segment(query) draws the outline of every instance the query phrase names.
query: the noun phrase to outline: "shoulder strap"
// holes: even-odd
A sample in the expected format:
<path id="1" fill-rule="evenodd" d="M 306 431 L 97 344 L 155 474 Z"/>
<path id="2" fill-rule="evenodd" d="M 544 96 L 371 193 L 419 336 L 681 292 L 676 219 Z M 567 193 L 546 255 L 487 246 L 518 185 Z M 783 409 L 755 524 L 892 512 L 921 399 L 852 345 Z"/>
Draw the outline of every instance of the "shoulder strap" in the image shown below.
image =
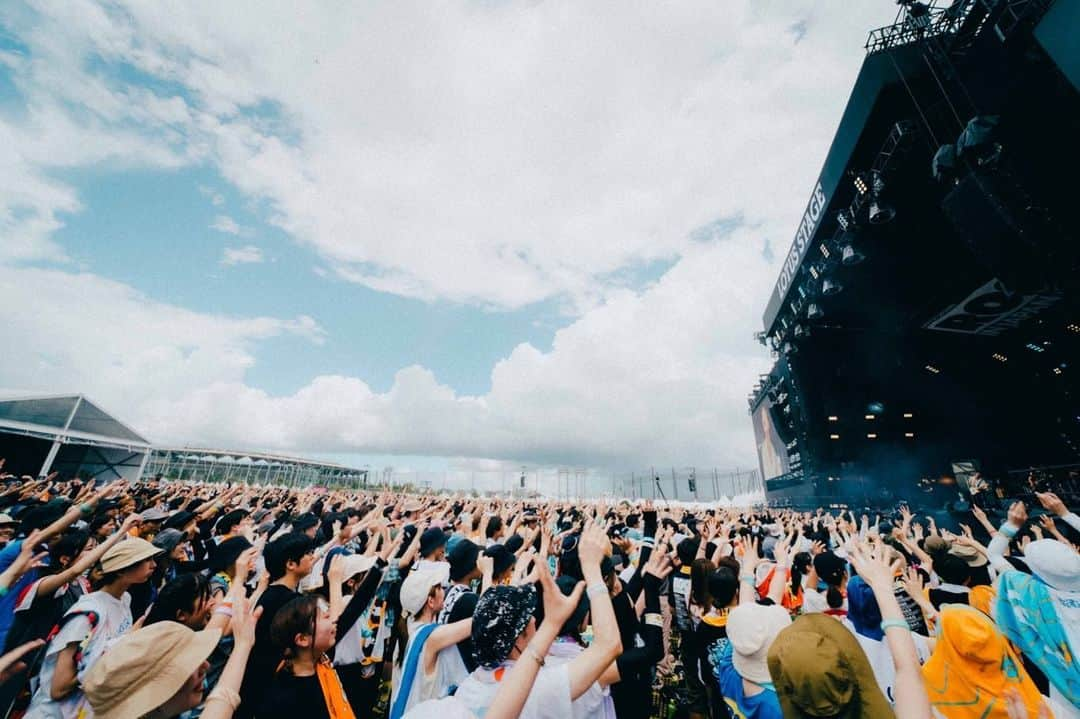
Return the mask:
<path id="1" fill-rule="evenodd" d="M 423 646 L 430 635 L 439 626 L 434 623 L 424 625 L 420 628 L 408 649 L 408 653 L 404 662 L 402 676 L 389 719 L 400 719 L 404 715 L 407 704 L 420 662 L 420 656 Z"/>
<path id="2" fill-rule="evenodd" d="M 89 611 L 72 611 L 65 614 L 49 633 L 46 639 L 46 645 L 54 638 L 58 635 L 62 628 L 73 619 L 80 616 L 84 616 L 89 620 L 91 636 L 99 623 L 99 616 L 97 612 L 88 610 Z M 76 650 L 74 658 L 77 666 L 81 661 L 86 642 L 81 642 Z"/>

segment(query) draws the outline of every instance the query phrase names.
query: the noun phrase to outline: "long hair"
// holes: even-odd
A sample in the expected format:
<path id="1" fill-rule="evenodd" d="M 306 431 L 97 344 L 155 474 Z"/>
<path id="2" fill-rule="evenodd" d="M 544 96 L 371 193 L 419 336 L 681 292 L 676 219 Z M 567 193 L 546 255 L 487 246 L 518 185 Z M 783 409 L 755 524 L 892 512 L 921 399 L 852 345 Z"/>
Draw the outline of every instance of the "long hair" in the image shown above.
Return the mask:
<path id="1" fill-rule="evenodd" d="M 716 566 L 708 559 L 695 559 L 691 565 L 691 601 L 699 607 L 707 608 L 712 605 L 708 587 L 708 576 L 716 570 Z"/>
<path id="2" fill-rule="evenodd" d="M 292 663 L 298 655 L 298 648 L 295 641 L 298 634 L 309 636 L 314 641 L 319 602 L 318 596 L 304 595 L 289 601 L 275 614 L 270 627 L 271 641 L 280 648 L 287 669 L 292 672 Z"/>

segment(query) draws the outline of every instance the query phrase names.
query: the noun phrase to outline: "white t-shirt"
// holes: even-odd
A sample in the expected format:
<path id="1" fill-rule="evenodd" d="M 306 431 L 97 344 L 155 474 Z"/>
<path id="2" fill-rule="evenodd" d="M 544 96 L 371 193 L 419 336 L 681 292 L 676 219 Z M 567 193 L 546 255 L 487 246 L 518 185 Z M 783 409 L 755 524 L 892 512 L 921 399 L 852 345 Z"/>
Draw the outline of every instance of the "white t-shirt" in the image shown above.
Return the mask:
<path id="1" fill-rule="evenodd" d="M 574 715 L 571 699 L 571 691 L 567 665 L 547 666 L 541 668 L 518 719 L 565 719 Z M 483 717 L 498 691 L 500 679 L 513 663 L 508 662 L 506 666 L 495 670 L 480 668 L 469 675 L 461 685 L 453 699 L 461 702 L 465 709 L 477 717 Z"/>
<path id="2" fill-rule="evenodd" d="M 24 719 L 88 719 L 94 715 L 83 693 L 77 689 L 62 700 L 56 701 L 50 698 L 50 689 L 58 657 L 62 650 L 72 643 L 83 643 L 81 660 L 78 665 L 76 677 L 81 685 L 88 670 L 113 641 L 130 629 L 133 623 L 130 607 L 131 596 L 126 593 L 119 600 L 100 590 L 80 597 L 65 616 L 75 613 L 94 612 L 99 620 L 92 630 L 90 620 L 85 616 L 80 616 L 68 621 L 48 645 L 30 705 Z"/>
<path id="3" fill-rule="evenodd" d="M 609 688 L 603 687 L 598 682 L 594 682 L 585 693 L 572 701 L 573 719 L 616 719 L 614 704 Z M 584 647 L 574 642 L 565 642 L 558 639 L 550 648 L 546 657 L 546 666 L 555 667 L 569 664 L 574 658 L 584 651 Z"/>
<path id="4" fill-rule="evenodd" d="M 858 633 L 850 621 L 845 618 L 841 621 L 853 634 L 866 654 L 879 686 L 891 705 L 895 705 L 895 693 L 894 688 L 896 671 L 892 655 L 886 642 L 872 639 Z M 924 664 L 929 658 L 931 654 L 926 638 L 915 633 L 911 633 L 920 665 Z"/>
<path id="5" fill-rule="evenodd" d="M 456 645 L 450 645 L 437 653 L 434 671 L 429 674 L 424 671 L 422 652 L 418 660 L 421 664 L 417 668 L 408 699 L 405 706 L 406 710 L 421 702 L 446 697 L 454 687 L 458 686 L 466 679 L 468 672 Z M 409 640 L 405 650 L 405 658 L 400 669 L 395 662 L 393 677 L 393 691 L 391 699 L 391 705 L 396 702 L 401 680 L 407 666 L 409 654 L 419 630 L 425 625 L 410 619 L 408 623 Z"/>

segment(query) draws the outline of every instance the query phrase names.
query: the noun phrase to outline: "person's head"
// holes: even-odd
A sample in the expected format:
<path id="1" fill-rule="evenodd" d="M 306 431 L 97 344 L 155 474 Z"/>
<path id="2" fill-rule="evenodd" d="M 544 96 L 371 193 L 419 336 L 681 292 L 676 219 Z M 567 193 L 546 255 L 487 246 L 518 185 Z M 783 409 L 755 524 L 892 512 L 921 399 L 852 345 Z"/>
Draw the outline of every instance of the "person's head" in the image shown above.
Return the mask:
<path id="1" fill-rule="evenodd" d="M 423 617 L 428 618 L 437 616 L 443 607 L 445 593 L 443 587 L 448 579 L 448 573 L 445 564 L 430 568 L 412 570 L 402 583 L 400 590 L 400 602 L 403 610 L 409 616 L 419 618 Z"/>
<path id="2" fill-rule="evenodd" d="M 271 640 L 281 649 L 287 662 L 299 660 L 310 661 L 317 660 L 335 644 L 336 624 L 331 618 L 328 605 L 324 599 L 315 595 L 304 595 L 290 601 L 275 614 L 270 627 Z"/>
<path id="3" fill-rule="evenodd" d="M 309 539 L 314 540 L 318 531 L 320 524 L 318 517 L 313 512 L 309 512 L 300 515 L 293 520 L 292 525 L 292 531 L 302 533 L 308 536 Z"/>
<path id="4" fill-rule="evenodd" d="M 846 561 L 833 553 L 827 551 L 821 553 L 814 557 L 813 564 L 820 580 L 826 584 L 826 600 L 830 608 L 839 608 L 843 602 L 843 596 L 842 589 L 848 577 Z"/>
<path id="5" fill-rule="evenodd" d="M 251 526 L 248 511 L 243 509 L 237 509 L 226 513 L 219 520 L 216 525 L 215 530 L 216 534 L 222 536 L 234 536 L 239 534 Z"/>
<path id="6" fill-rule="evenodd" d="M 505 545 L 499 544 L 493 544 L 484 551 L 485 555 L 492 558 L 493 568 L 493 581 L 496 583 L 503 583 L 509 580 L 516 562 L 516 556 Z"/>
<path id="7" fill-rule="evenodd" d="M 99 589 L 123 591 L 131 586 L 143 583 L 150 579 L 156 568 L 155 558 L 161 554 L 161 550 L 141 538 L 129 537 L 119 542 L 104 553 L 99 562 L 99 572 L 96 584 Z"/>
<path id="8" fill-rule="evenodd" d="M 49 564 L 48 571 L 54 573 L 62 571 L 70 566 L 86 548 L 90 537 L 88 531 L 71 529 L 64 532 L 56 541 L 49 545 Z"/>
<path id="9" fill-rule="evenodd" d="M 728 617 L 727 628 L 727 636 L 732 645 L 732 659 L 734 668 L 741 677 L 758 684 L 771 682 L 767 660 L 769 650 L 778 634 L 792 623 L 790 617 L 785 607 L 777 605 L 767 606 L 754 603 L 743 603 L 731 610 Z"/>
<path id="10" fill-rule="evenodd" d="M 113 517 L 106 513 L 98 513 L 89 522 L 88 529 L 91 535 L 98 539 L 105 539 L 116 531 L 119 525 Z"/>
<path id="11" fill-rule="evenodd" d="M 534 614 L 537 604 L 537 596 L 532 586 L 494 586 L 480 597 L 473 615 L 472 638 L 474 649 L 474 658 L 480 666 L 493 670 L 512 656 L 521 652 L 535 633 L 536 629 Z"/>
<path id="12" fill-rule="evenodd" d="M 175 622 L 165 621 L 132 632 L 122 637 L 90 667 L 83 683 L 84 691 L 97 719 L 127 719 L 149 715 L 164 718 L 175 717 L 204 702 L 204 680 L 209 667 L 207 659 L 220 639 L 220 629 L 196 631 Z"/>
<path id="13" fill-rule="evenodd" d="M 707 578 L 707 587 L 712 606 L 716 609 L 723 609 L 733 606 L 738 600 L 739 583 L 737 570 L 733 570 L 728 566 L 722 566 L 710 573 Z"/>
<path id="14" fill-rule="evenodd" d="M 967 563 L 961 558 L 947 553 L 938 555 L 933 561 L 933 567 L 936 574 L 940 577 L 943 582 L 958 585 L 967 585 L 970 581 L 970 569 Z"/>
<path id="15" fill-rule="evenodd" d="M 678 562 L 681 566 L 688 566 L 692 564 L 696 556 L 700 540 L 692 537 L 686 538 L 679 542 L 676 548 L 676 555 Z"/>
<path id="16" fill-rule="evenodd" d="M 467 539 L 459 539 L 448 553 L 447 558 L 450 565 L 450 571 L 449 576 L 452 581 L 462 583 L 468 583 L 480 577 L 481 573 L 477 565 L 477 561 L 480 551 L 478 545 Z"/>
<path id="17" fill-rule="evenodd" d="M 213 606 L 209 581 L 203 574 L 191 573 L 179 576 L 162 586 L 145 622 L 146 626 L 163 621 L 175 621 L 197 631 L 204 629 L 210 620 Z"/>
<path id="18" fill-rule="evenodd" d="M 871 588 L 861 577 L 855 576 L 848 582 L 847 589 L 848 611 L 847 617 L 859 634 L 879 641 L 884 637 L 880 626 L 882 618 L 878 604 Z"/>
<path id="19" fill-rule="evenodd" d="M 16 529 L 19 523 L 7 513 L 0 513 L 0 546 L 4 546 L 14 538 Z"/>
<path id="20" fill-rule="evenodd" d="M 232 536 L 219 543 L 211 552 L 207 562 L 207 569 L 212 573 L 224 573 L 231 577 L 235 569 L 236 562 L 243 553 L 253 546 L 244 536 Z M 232 578 L 243 581 L 247 578 L 245 571 L 243 576 Z"/>
<path id="21" fill-rule="evenodd" d="M 156 535 L 152 543 L 163 550 L 163 558 L 171 562 L 180 562 L 187 561 L 188 557 L 187 551 L 189 546 L 185 535 L 181 530 L 170 528 L 161 531 Z"/>
<path id="22" fill-rule="evenodd" d="M 841 717 L 845 719 L 875 719 L 893 716 L 893 712 L 876 679 L 872 667 L 853 633 L 841 623 L 824 614 L 812 613 L 801 616 L 777 634 L 767 653 L 767 666 L 785 719 L 806 719 L 821 717 Z"/>
<path id="23" fill-rule="evenodd" d="M 589 598 L 583 592 L 576 608 L 558 632 L 560 637 L 568 637 L 582 643 L 582 633 L 585 628 L 590 608 Z M 570 596 L 579 582 L 575 578 L 563 575 L 556 580 L 556 584 L 560 592 L 565 596 Z"/>
<path id="24" fill-rule="evenodd" d="M 445 559 L 446 551 L 447 535 L 442 529 L 435 527 L 430 527 L 421 534 L 419 550 L 422 557 L 432 561 L 441 561 Z"/>
<path id="25" fill-rule="evenodd" d="M 707 608 L 712 604 L 708 584 L 708 577 L 717 569 L 709 559 L 702 559 L 695 559 L 691 565 L 691 587 L 690 598 L 695 605 Z"/>
<path id="26" fill-rule="evenodd" d="M 304 577 L 311 571 L 315 561 L 314 548 L 311 537 L 305 533 L 293 531 L 281 536 L 267 544 L 264 550 L 264 559 L 270 581 L 276 581 L 284 577 L 288 574 L 298 579 Z"/>
<path id="27" fill-rule="evenodd" d="M 497 516 L 492 516 L 489 520 L 486 529 L 486 538 L 489 539 L 497 539 L 496 540 L 502 536 L 504 527 L 501 517 Z"/>

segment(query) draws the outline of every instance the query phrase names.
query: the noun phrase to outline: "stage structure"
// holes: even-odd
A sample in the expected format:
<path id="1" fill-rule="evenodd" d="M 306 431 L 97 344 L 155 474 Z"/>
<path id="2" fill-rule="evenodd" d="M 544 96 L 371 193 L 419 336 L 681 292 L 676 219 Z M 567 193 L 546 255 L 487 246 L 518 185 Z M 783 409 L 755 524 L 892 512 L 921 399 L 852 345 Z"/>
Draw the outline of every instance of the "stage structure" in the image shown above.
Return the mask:
<path id="1" fill-rule="evenodd" d="M 155 447 L 146 469 L 146 477 L 160 476 L 169 479 L 196 479 L 208 481 L 296 487 L 314 486 L 357 489 L 367 487 L 369 470 L 352 468 L 334 463 L 277 454 L 186 447 L 182 448 Z"/>
<path id="2" fill-rule="evenodd" d="M 796 502 L 832 498 L 838 503 L 867 504 L 913 500 L 971 469 L 1005 479 L 1021 468 L 1075 465 L 1080 459 L 1080 306 L 1080 252 L 1075 176 L 1080 166 L 1080 0 L 959 0 L 949 3 L 902 2 L 895 24 L 870 32 L 863 65 L 767 306 L 758 339 L 772 350 L 775 364 L 753 389 L 748 402 L 769 499 Z"/>

